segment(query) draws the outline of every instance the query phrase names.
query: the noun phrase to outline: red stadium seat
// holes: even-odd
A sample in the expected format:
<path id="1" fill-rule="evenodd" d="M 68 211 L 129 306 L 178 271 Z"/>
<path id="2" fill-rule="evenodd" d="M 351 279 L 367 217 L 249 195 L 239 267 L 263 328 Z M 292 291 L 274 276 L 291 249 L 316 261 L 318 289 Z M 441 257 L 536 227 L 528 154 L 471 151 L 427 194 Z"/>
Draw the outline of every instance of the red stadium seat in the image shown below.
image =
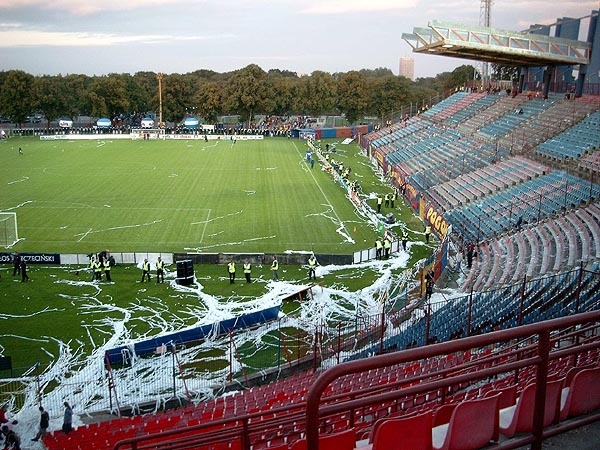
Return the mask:
<path id="1" fill-rule="evenodd" d="M 432 429 L 432 448 L 436 450 L 475 450 L 485 446 L 491 441 L 498 441 L 498 396 L 492 396 L 463 402 L 457 405 L 453 412 L 448 424 L 440 425 Z M 476 423 L 476 428 L 472 425 Z"/>
<path id="2" fill-rule="evenodd" d="M 324 435 L 319 438 L 319 450 L 354 450 L 356 443 L 356 432 L 354 428 L 352 428 L 345 431 L 328 435 Z M 302 439 L 295 442 L 290 446 L 290 450 L 306 450 L 307 446 L 306 439 Z"/>
<path id="3" fill-rule="evenodd" d="M 563 389 L 561 401 L 560 419 L 564 420 L 570 417 L 581 415 L 596 409 L 600 408 L 600 368 L 594 369 L 586 369 L 579 372 L 574 376 L 571 384 Z"/>
<path id="4" fill-rule="evenodd" d="M 533 417 L 535 405 L 535 398 L 536 384 L 529 384 L 523 391 L 517 400 L 515 405 L 501 409 L 499 414 L 500 426 L 500 432 L 505 436 L 509 438 L 513 437 L 518 432 L 531 432 L 533 428 Z M 555 420 L 563 379 L 548 382 L 546 390 L 545 411 L 543 425 L 545 427 L 549 425 Z"/>
<path id="5" fill-rule="evenodd" d="M 373 441 L 373 450 L 431 450 L 432 446 L 431 438 L 432 420 L 432 413 L 429 411 L 424 414 L 416 415 L 404 418 L 384 419 L 383 421 L 374 432 Z"/>
<path id="6" fill-rule="evenodd" d="M 496 389 L 489 391 L 485 394 L 485 397 L 499 395 L 498 406 L 499 410 L 515 405 L 517 397 L 517 385 L 512 385 L 507 387 Z"/>

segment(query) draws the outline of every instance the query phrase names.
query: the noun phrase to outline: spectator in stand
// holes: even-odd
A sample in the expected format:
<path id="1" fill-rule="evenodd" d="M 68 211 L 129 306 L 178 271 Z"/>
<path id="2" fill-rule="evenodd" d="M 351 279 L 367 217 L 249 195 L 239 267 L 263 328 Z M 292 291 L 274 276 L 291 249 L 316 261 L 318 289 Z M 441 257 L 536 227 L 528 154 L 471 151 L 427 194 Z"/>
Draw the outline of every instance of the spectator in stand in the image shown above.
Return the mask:
<path id="1" fill-rule="evenodd" d="M 475 250 L 475 247 L 473 243 L 469 243 L 467 247 L 467 266 L 469 269 L 473 266 L 472 265 L 473 258 L 477 256 L 477 254 Z"/>
<path id="2" fill-rule="evenodd" d="M 8 418 L 6 416 L 6 405 L 2 405 L 1 407 L 0 405 L 0 425 L 3 425 L 9 422 Z"/>
<path id="3" fill-rule="evenodd" d="M 40 417 L 39 428 L 38 432 L 34 438 L 32 438 L 32 441 L 37 441 L 46 434 L 47 430 L 49 426 L 49 416 L 48 412 L 44 410 L 44 409 L 41 405 L 39 408 L 40 413 Z"/>
<path id="4" fill-rule="evenodd" d="M 64 404 L 65 409 L 64 414 L 62 429 L 63 433 L 68 433 L 73 430 L 72 429 L 72 418 L 73 412 L 71 407 L 68 402 L 65 401 Z"/>
<path id="5" fill-rule="evenodd" d="M 18 435 L 11 429 L 6 425 L 2 425 L 2 432 L 5 436 L 4 450 L 21 450 L 20 443 L 20 439 Z"/>

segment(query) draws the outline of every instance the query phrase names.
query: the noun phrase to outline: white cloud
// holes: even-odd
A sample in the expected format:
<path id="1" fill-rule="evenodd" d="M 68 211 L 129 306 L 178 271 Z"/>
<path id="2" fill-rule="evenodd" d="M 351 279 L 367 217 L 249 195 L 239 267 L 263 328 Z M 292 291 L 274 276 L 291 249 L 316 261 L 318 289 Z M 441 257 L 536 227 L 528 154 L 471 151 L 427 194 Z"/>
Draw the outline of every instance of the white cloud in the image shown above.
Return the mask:
<path id="1" fill-rule="evenodd" d="M 415 8 L 419 2 L 418 0 L 372 0 L 368 1 L 362 0 L 317 0 L 312 4 L 304 7 L 300 6 L 301 12 L 311 14 L 331 14 L 354 13 L 366 13 L 392 11 L 404 11 L 411 8 Z"/>
<path id="2" fill-rule="evenodd" d="M 109 11 L 132 10 L 143 8 L 151 10 L 153 8 L 166 5 L 182 4 L 179 0 L 128 0 L 124 1 L 120 0 L 54 0 L 50 1 L 44 0 L 2 0 L 0 3 L 0 9 L 29 8 L 41 8 L 49 10 L 56 10 L 68 12 L 77 15 L 81 15 L 92 14 L 101 11 Z"/>
<path id="3" fill-rule="evenodd" d="M 92 46 L 106 46 L 135 43 L 144 44 L 171 43 L 177 41 L 191 41 L 206 40 L 216 38 L 220 39 L 233 37 L 230 35 L 208 36 L 191 35 L 193 36 L 178 36 L 162 34 L 152 35 L 127 35 L 107 33 L 73 32 L 52 32 L 29 30 L 24 30 L 10 30 L 0 31 L 0 47 L 49 46 L 67 46 L 71 47 Z"/>

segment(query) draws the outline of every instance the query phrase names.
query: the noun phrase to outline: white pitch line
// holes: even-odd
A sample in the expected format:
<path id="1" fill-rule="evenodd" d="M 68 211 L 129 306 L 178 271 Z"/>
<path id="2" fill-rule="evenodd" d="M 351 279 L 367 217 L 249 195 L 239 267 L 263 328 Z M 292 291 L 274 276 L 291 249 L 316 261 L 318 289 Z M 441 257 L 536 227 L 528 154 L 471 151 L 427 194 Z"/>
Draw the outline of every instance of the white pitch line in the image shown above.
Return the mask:
<path id="1" fill-rule="evenodd" d="M 22 207 L 30 203 L 34 203 L 32 202 L 34 201 L 30 200 L 21 203 L 13 207 L 3 209 L 5 210 L 3 211 L 11 211 L 18 208 Z"/>
<path id="2" fill-rule="evenodd" d="M 206 220 L 204 223 L 204 226 L 202 232 L 200 240 L 200 244 L 201 242 L 202 244 L 204 237 L 209 221 L 211 212 L 213 211 L 209 207 Z"/>
<path id="3" fill-rule="evenodd" d="M 144 226 L 151 225 L 162 222 L 162 220 L 155 220 L 153 221 L 140 224 L 128 225 L 111 227 L 92 231 L 92 229 L 88 230 L 82 237 L 79 241 L 85 237 L 92 232 L 94 233 L 98 233 L 108 231 L 139 227 Z M 82 234 L 80 234 L 75 234 L 75 236 L 78 236 Z"/>
<path id="4" fill-rule="evenodd" d="M 25 176 L 24 175 L 21 179 L 13 181 L 8 182 L 7 184 L 9 185 L 17 183 L 23 182 L 29 179 L 29 177 Z"/>
<path id="5" fill-rule="evenodd" d="M 78 241 L 79 242 L 81 242 L 88 234 L 92 232 L 93 229 L 91 228 L 85 233 L 84 233 Z"/>

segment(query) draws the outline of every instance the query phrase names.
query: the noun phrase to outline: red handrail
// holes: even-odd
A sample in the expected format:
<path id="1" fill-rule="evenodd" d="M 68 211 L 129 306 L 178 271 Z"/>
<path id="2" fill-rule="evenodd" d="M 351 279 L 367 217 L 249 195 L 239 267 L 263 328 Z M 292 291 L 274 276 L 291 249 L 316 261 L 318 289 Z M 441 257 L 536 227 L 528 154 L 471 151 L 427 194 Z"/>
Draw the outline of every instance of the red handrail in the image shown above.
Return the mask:
<path id="1" fill-rule="evenodd" d="M 540 449 L 544 434 L 542 427 L 543 416 L 539 413 L 544 411 L 543 405 L 548 368 L 550 345 L 550 336 L 553 332 L 593 322 L 600 322 L 600 311 L 594 311 L 489 333 L 482 335 L 381 355 L 338 365 L 324 371 L 313 383 L 308 393 L 306 411 L 306 434 L 308 450 L 319 450 L 319 419 L 329 413 L 346 410 L 350 407 L 354 407 L 370 403 L 376 400 L 398 397 L 398 392 L 387 394 L 380 394 L 375 398 L 356 400 L 340 405 L 320 406 L 322 394 L 331 383 L 340 377 L 366 371 L 437 356 L 479 348 L 512 340 L 521 340 L 537 335 L 537 355 L 527 361 L 530 366 L 532 362 L 537 365 L 537 377 L 539 389 L 536 394 L 536 415 L 534 419 L 534 427 L 533 436 L 517 440 L 504 448 L 513 448 L 514 442 L 520 445 L 532 443 L 532 449 Z M 468 374 L 448 377 L 417 388 L 400 389 L 407 394 L 411 391 L 423 391 L 424 387 L 435 388 L 453 385 L 460 381 L 506 372 L 511 364 L 501 364 L 495 367 L 484 369 L 473 375 Z M 576 345 L 572 353 L 580 351 Z M 551 433 L 556 434 L 553 429 Z"/>

